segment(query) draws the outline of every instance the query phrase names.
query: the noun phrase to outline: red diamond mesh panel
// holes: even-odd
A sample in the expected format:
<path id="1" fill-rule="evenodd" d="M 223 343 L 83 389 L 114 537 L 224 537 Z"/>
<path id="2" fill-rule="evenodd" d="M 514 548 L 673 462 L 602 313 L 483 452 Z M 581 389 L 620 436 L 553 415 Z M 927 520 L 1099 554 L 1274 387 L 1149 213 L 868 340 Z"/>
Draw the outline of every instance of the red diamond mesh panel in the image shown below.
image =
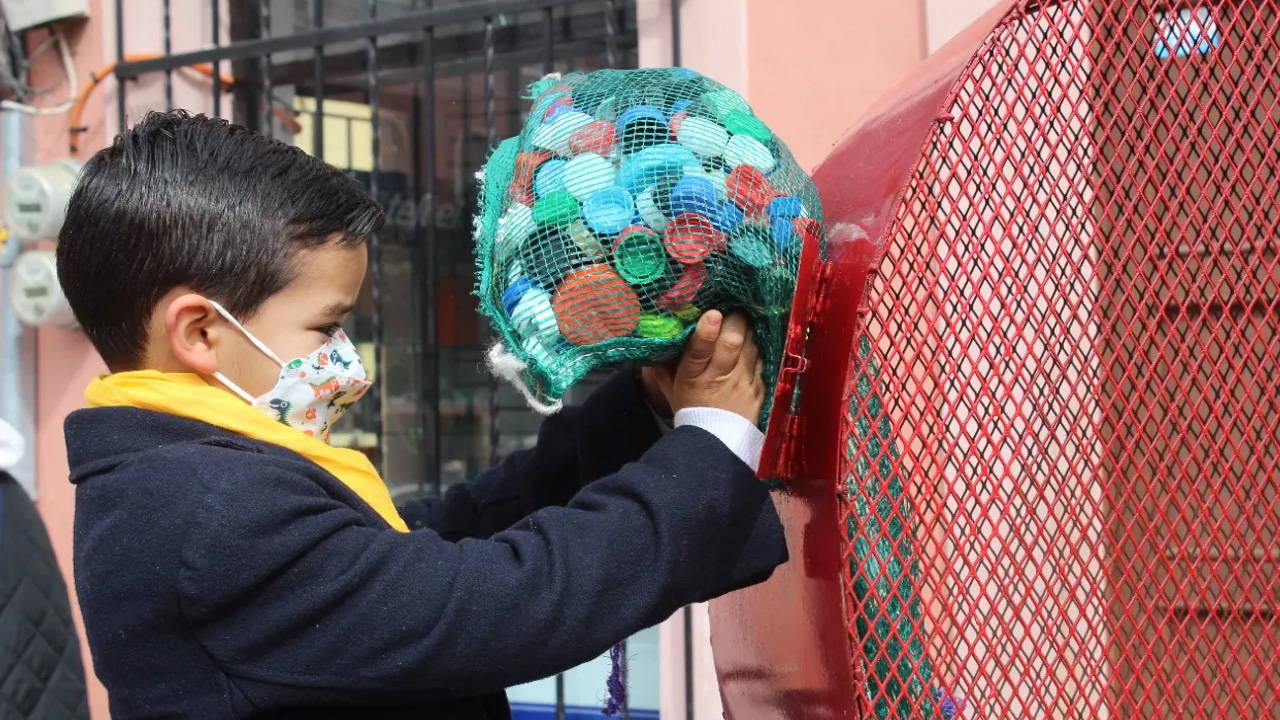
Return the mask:
<path id="1" fill-rule="evenodd" d="M 962 718 L 1280 718 L 1280 498 L 1280 284 L 1277 280 L 1280 48 L 1277 4 L 1258 0 L 1175 5 L 1113 0 L 1093 3 L 1025 3 L 998 26 L 962 76 L 944 117 L 936 123 L 885 240 L 885 254 L 867 288 L 866 337 L 846 416 L 847 613 L 858 678 L 865 682 L 866 717 L 944 717 L 956 705 Z"/>

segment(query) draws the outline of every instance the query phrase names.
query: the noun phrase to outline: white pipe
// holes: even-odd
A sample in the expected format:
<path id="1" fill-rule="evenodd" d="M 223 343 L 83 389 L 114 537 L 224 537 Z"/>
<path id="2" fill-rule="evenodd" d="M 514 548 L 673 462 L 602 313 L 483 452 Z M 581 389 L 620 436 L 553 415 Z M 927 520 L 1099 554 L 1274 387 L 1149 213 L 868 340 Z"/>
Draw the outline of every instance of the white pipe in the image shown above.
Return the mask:
<path id="1" fill-rule="evenodd" d="M 18 462 L 8 470 L 32 497 L 36 498 L 36 454 L 35 433 L 36 393 L 35 330 L 25 328 L 17 318 L 9 298 L 12 265 L 19 252 L 19 241 L 11 235 L 4 251 L 0 253 L 0 375 L 0 417 L 19 433 L 25 445 L 25 451 Z M 27 122 L 19 111 L 0 110 L 0 172 L 5 180 L 22 165 Z"/>

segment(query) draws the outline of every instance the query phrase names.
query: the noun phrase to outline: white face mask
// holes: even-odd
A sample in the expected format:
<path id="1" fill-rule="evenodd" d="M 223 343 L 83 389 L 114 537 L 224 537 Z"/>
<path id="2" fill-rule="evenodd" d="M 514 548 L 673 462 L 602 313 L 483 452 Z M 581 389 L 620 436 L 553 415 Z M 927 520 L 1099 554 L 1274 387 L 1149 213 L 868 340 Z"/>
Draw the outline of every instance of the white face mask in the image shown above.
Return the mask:
<path id="1" fill-rule="evenodd" d="M 285 363 L 269 348 L 246 329 L 217 302 L 209 301 L 215 310 L 238 329 L 262 352 L 282 367 L 276 385 L 268 392 L 255 398 L 219 372 L 214 372 L 214 377 L 250 404 L 285 425 L 327 442 L 333 424 L 358 400 L 367 392 L 371 385 L 355 347 L 340 328 L 322 346 L 307 356 Z"/>

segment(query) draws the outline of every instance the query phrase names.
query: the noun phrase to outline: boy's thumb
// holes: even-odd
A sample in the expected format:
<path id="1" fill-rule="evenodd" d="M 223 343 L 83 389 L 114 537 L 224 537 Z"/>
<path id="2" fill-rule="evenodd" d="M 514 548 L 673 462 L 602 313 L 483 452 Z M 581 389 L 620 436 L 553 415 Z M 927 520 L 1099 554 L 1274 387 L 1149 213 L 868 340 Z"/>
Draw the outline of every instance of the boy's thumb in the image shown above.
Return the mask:
<path id="1" fill-rule="evenodd" d="M 699 376 L 706 370 L 714 354 L 715 348 L 723 322 L 723 315 L 717 311 L 710 311 L 701 316 L 683 355 L 679 368 L 680 375 L 691 378 Z"/>

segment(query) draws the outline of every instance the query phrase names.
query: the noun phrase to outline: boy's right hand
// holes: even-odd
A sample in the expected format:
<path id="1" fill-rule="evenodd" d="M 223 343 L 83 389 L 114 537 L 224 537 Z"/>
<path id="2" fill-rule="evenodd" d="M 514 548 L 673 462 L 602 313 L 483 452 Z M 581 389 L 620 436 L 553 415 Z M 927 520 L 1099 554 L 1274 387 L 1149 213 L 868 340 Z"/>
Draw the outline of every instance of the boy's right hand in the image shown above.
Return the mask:
<path id="1" fill-rule="evenodd" d="M 726 319 L 719 311 L 709 311 L 702 316 L 675 370 L 655 368 L 657 379 L 669 401 L 673 411 L 696 407 L 709 407 L 730 411 L 743 417 L 754 425 L 758 424 L 765 394 L 765 387 L 762 377 L 762 362 L 744 314 L 732 313 Z"/>

